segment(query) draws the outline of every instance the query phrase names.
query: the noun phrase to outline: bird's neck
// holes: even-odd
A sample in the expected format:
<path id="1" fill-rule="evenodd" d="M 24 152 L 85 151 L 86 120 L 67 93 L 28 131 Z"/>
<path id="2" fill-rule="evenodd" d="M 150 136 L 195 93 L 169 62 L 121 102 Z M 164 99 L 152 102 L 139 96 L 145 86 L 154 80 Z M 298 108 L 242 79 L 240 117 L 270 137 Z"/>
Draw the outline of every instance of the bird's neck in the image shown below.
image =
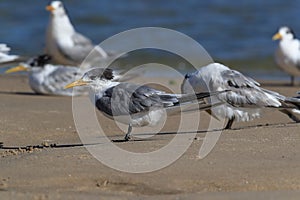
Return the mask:
<path id="1" fill-rule="evenodd" d="M 296 41 L 296 39 L 294 38 L 284 38 L 279 42 L 282 43 L 290 43 Z"/>
<path id="2" fill-rule="evenodd" d="M 119 84 L 121 83 L 117 82 L 113 82 L 109 81 L 102 82 L 101 80 L 101 82 L 91 85 L 90 90 L 90 94 L 94 94 L 95 98 L 97 99 L 102 97 L 106 90 Z"/>
<path id="3" fill-rule="evenodd" d="M 50 27 L 52 27 L 52 32 L 57 34 L 58 35 L 63 35 L 68 34 L 73 35 L 75 31 L 75 30 L 68 16 L 66 14 L 64 15 L 56 16 L 52 15 L 50 21 Z"/>
<path id="4" fill-rule="evenodd" d="M 284 52 L 294 52 L 296 56 L 297 53 L 298 55 L 299 47 L 299 40 L 295 39 L 291 39 L 289 38 L 287 39 L 282 39 L 279 44 L 279 48 Z"/>
<path id="5" fill-rule="evenodd" d="M 93 89 L 96 91 L 102 91 L 107 90 L 107 89 L 115 86 L 119 84 L 119 82 L 106 81 L 102 81 L 100 82 L 96 83 L 98 84 L 93 85 Z"/>

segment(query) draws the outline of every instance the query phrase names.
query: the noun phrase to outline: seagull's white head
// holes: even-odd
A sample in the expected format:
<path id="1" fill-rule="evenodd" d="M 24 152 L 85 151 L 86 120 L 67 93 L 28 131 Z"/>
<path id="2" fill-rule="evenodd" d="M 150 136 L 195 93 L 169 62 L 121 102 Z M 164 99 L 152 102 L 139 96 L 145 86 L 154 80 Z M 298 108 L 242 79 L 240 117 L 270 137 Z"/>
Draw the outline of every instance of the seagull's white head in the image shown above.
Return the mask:
<path id="1" fill-rule="evenodd" d="M 51 56 L 44 54 L 46 55 L 40 55 L 36 57 L 30 58 L 27 62 L 19 64 L 18 66 L 11 68 L 5 71 L 6 74 L 11 73 L 23 71 L 31 71 L 35 69 L 41 69 L 47 64 L 48 64 L 51 59 Z"/>
<path id="2" fill-rule="evenodd" d="M 275 40 L 293 40 L 295 37 L 295 35 L 292 29 L 286 26 L 284 26 L 278 29 L 280 30 L 274 35 L 272 39 Z"/>
<path id="3" fill-rule="evenodd" d="M 66 15 L 66 12 L 62 2 L 60 1 L 52 1 L 46 8 L 46 10 L 50 11 L 54 16 L 59 16 Z"/>
<path id="4" fill-rule="evenodd" d="M 109 85 L 111 82 L 119 80 L 121 77 L 120 75 L 116 75 L 114 71 L 112 69 L 108 68 L 95 68 L 88 71 L 78 80 L 71 83 L 66 86 L 65 85 L 65 89 L 72 88 L 77 86 L 81 86 L 88 85 L 92 87 L 97 88 L 98 86 Z"/>

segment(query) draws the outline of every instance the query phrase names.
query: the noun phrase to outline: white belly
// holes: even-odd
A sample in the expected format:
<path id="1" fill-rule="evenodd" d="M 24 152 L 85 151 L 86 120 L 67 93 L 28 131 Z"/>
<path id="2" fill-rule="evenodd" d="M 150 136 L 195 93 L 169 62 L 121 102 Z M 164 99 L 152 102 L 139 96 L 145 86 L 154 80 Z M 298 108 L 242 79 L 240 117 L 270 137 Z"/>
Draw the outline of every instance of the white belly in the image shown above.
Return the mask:
<path id="1" fill-rule="evenodd" d="M 140 113 L 129 116 L 129 115 L 110 117 L 110 118 L 127 125 L 130 124 L 134 127 L 141 127 L 148 126 L 152 127 L 164 122 L 167 116 L 165 110 L 163 109 L 158 109 L 145 113 Z"/>
<path id="2" fill-rule="evenodd" d="M 222 118 L 231 119 L 234 117 L 235 120 L 238 121 L 249 121 L 260 117 L 260 109 L 248 108 L 239 108 L 233 107 L 227 104 L 225 104 L 213 108 L 211 109 L 212 113 L 213 116 L 221 120 Z"/>
<path id="3" fill-rule="evenodd" d="M 297 66 L 298 60 L 298 54 L 295 53 L 295 52 L 291 55 L 287 55 L 281 48 L 277 49 L 275 56 L 276 58 L 276 62 L 281 69 L 290 75 L 295 76 L 300 76 L 300 66 Z"/>

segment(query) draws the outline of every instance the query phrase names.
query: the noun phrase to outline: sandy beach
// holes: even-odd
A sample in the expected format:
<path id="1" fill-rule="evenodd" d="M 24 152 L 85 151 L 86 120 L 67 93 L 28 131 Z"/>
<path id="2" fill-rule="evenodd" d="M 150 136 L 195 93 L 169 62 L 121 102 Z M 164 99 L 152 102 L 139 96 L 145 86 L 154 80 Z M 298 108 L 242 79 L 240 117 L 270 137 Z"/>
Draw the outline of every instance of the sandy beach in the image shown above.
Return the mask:
<path id="1" fill-rule="evenodd" d="M 28 85 L 26 76 L 13 75 L 9 76 L 0 76 L 0 141 L 6 147 L 15 147 L 57 144 L 57 145 L 74 144 L 73 146 L 58 148 L 31 148 L 16 150 L 0 149 L 0 199 L 165 199 L 299 199 L 300 193 L 300 124 L 293 123 L 288 117 L 277 111 L 266 112 L 262 118 L 248 123 L 234 123 L 234 130 L 223 131 L 221 137 L 211 153 L 203 159 L 196 158 L 202 142 L 203 134 L 199 133 L 196 140 L 192 137 L 193 143 L 182 157 L 170 166 L 155 172 L 139 174 L 123 173 L 110 168 L 104 165 L 92 156 L 84 147 L 75 145 L 81 143 L 74 124 L 72 112 L 72 99 L 68 97 L 34 95 Z M 119 147 L 137 152 L 141 152 L 162 146 L 174 137 L 174 134 L 162 134 L 155 136 L 150 140 L 132 141 L 118 144 Z M 264 87 L 292 97 L 300 87 L 291 87 L 278 83 L 268 83 Z M 105 123 L 111 139 L 122 139 L 124 135 L 119 130 L 112 121 L 100 114 L 98 119 Z M 162 131 L 172 131 L 178 120 L 175 115 L 172 121 L 170 119 Z M 166 84 L 178 90 L 180 81 L 166 80 Z M 209 119 L 209 115 L 204 112 L 202 118 L 204 125 Z"/>

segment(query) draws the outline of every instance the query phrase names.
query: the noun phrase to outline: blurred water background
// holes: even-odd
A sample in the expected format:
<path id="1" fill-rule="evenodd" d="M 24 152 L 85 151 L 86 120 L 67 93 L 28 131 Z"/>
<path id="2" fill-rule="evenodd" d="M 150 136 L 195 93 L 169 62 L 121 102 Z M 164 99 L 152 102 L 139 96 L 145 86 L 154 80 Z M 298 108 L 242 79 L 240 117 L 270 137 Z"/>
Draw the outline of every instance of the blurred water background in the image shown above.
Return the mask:
<path id="1" fill-rule="evenodd" d="M 273 56 L 277 43 L 271 40 L 272 36 L 280 26 L 287 25 L 293 28 L 295 32 L 300 34 L 299 12 L 300 8 L 300 0 L 285 1 L 281 0 L 264 1 L 260 0 L 243 0 L 235 1 L 213 0 L 208 1 L 194 0 L 177 1 L 169 0 L 96 0 L 65 0 L 64 3 L 67 8 L 70 17 L 77 30 L 90 38 L 97 44 L 109 37 L 120 32 L 139 27 L 152 26 L 170 28 L 186 34 L 196 40 L 207 50 L 214 60 L 220 61 L 234 68 L 254 74 L 265 74 L 269 77 L 279 79 L 288 77 L 278 70 L 273 60 Z M 6 43 L 12 47 L 12 53 L 30 56 L 42 53 L 45 42 L 45 33 L 49 15 L 45 8 L 49 1 L 43 0 L 0 0 L 0 43 Z"/>

